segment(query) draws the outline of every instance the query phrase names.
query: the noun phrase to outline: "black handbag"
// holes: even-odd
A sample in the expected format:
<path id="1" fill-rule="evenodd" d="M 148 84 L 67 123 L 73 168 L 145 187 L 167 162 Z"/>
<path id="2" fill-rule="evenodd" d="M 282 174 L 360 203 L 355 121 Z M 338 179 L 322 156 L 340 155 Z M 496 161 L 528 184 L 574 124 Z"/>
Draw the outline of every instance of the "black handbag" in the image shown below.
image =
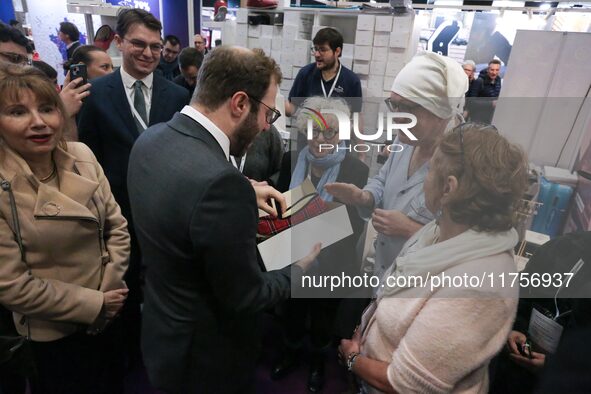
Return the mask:
<path id="1" fill-rule="evenodd" d="M 18 334 L 14 326 L 11 313 L 0 305 L 0 371 L 7 373 L 30 377 L 34 377 L 36 373 L 35 361 L 32 348 L 30 341 L 30 329 L 28 325 L 29 331 L 26 337 Z M 22 261 L 26 264 L 25 254 L 21 237 L 17 209 L 11 185 L 0 173 L 0 186 L 9 196 L 14 235 L 20 250 Z M 30 267 L 27 266 L 30 274 Z"/>

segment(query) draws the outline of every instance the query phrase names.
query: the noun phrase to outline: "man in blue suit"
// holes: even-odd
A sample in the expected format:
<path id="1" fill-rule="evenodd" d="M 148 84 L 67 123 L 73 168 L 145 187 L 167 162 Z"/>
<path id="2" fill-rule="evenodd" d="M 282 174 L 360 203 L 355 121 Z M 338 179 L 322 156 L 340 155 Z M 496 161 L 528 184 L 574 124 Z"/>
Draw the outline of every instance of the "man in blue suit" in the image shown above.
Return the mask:
<path id="1" fill-rule="evenodd" d="M 131 252 L 129 268 L 125 278 L 130 291 L 127 302 L 122 312 L 120 324 L 124 325 L 131 361 L 139 361 L 139 344 L 141 289 L 140 285 L 141 257 L 133 227 L 126 183 L 128 160 L 133 144 L 141 133 L 151 125 L 167 121 L 189 101 L 189 94 L 187 90 L 154 73 L 160 59 L 162 48 L 161 33 L 162 25 L 151 13 L 138 9 L 125 9 L 118 15 L 115 40 L 122 55 L 122 65 L 119 70 L 93 81 L 90 95 L 86 99 L 80 114 L 78 127 L 80 140 L 90 147 L 101 164 L 110 183 L 114 195 L 129 223 L 129 229 L 131 236 Z"/>

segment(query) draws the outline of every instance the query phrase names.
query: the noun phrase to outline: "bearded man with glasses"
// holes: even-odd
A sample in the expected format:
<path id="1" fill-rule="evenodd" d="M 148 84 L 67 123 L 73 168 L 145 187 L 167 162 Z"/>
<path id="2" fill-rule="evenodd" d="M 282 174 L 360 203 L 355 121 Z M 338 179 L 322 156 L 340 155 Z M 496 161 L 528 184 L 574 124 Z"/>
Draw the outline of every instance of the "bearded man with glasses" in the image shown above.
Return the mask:
<path id="1" fill-rule="evenodd" d="M 141 255 L 134 231 L 126 183 L 129 154 L 135 141 L 142 132 L 151 125 L 167 121 L 189 101 L 188 91 L 154 72 L 159 63 L 163 47 L 161 37 L 162 24 L 149 12 L 139 9 L 124 9 L 118 14 L 115 41 L 122 56 L 122 65 L 120 69 L 93 81 L 90 95 L 85 102 L 81 112 L 78 127 L 80 140 L 90 147 L 104 170 L 116 200 L 120 205 L 122 213 L 128 221 L 131 238 L 131 251 L 129 267 L 125 279 L 130 290 L 128 300 L 122 311 L 120 323 L 125 324 L 127 336 L 121 346 L 126 346 L 131 363 L 140 362 L 140 304 L 142 299 L 140 278 L 141 274 Z"/>

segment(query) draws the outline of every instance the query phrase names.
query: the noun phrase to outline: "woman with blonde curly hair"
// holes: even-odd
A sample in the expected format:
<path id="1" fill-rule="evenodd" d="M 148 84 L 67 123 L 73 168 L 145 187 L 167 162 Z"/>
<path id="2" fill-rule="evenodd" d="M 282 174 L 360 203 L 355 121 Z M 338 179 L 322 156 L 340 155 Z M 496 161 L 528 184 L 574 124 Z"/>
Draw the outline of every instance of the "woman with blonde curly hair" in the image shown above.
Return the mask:
<path id="1" fill-rule="evenodd" d="M 406 244 L 384 278 L 376 301 L 365 312 L 360 326 L 352 340 L 342 340 L 340 348 L 340 357 L 360 380 L 364 393 L 448 392 L 486 393 L 488 388 L 488 362 L 501 348 L 512 326 L 518 301 L 518 289 L 500 285 L 481 278 L 499 278 L 515 271 L 512 251 L 518 240 L 515 228 L 515 209 L 526 187 L 526 162 L 523 152 L 504 138 L 491 126 L 468 123 L 459 126 L 442 138 L 430 162 L 430 169 L 424 184 L 427 207 L 435 214 L 436 219 L 417 232 Z"/>

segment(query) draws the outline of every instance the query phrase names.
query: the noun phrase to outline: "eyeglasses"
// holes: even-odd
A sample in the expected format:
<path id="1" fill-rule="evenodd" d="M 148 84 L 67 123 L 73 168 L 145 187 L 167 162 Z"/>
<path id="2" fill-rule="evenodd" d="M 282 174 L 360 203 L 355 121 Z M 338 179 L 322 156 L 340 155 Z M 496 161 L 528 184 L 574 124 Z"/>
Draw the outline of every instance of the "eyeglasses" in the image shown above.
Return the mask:
<path id="1" fill-rule="evenodd" d="M 266 122 L 271 125 L 272 124 L 281 116 L 281 112 L 274 108 L 272 108 L 267 105 L 261 101 L 260 101 L 249 96 L 248 95 L 249 99 L 250 99 L 258 103 L 263 105 L 268 109 L 266 113 Z"/>
<path id="2" fill-rule="evenodd" d="M 484 123 L 476 122 L 467 122 L 459 125 L 454 128 L 452 132 L 459 134 L 460 150 L 462 173 L 465 167 L 465 160 L 464 137 L 464 133 L 467 129 L 471 129 L 475 130 L 479 132 L 485 132 L 489 131 L 494 132 L 498 134 L 498 129 L 493 125 Z"/>
<path id="3" fill-rule="evenodd" d="M 314 54 L 317 52 L 321 53 L 322 54 L 326 53 L 332 50 L 333 49 L 329 48 L 313 46 L 313 47 L 310 48 L 312 54 Z"/>
<path id="4" fill-rule="evenodd" d="M 163 45 L 158 43 L 150 44 L 147 43 L 141 40 L 134 39 L 128 40 L 130 39 L 123 38 L 123 40 L 130 42 L 134 49 L 142 52 L 149 46 L 150 49 L 153 54 L 156 54 L 161 52 L 163 48 Z"/>
<path id="5" fill-rule="evenodd" d="M 14 64 L 21 65 L 32 65 L 31 61 L 28 56 L 23 55 L 12 52 L 8 52 L 0 51 L 0 56 L 4 58 L 7 61 Z"/>
<path id="6" fill-rule="evenodd" d="M 390 112 L 398 112 L 411 113 L 421 106 L 419 104 L 415 104 L 399 103 L 394 101 L 390 98 L 386 98 L 384 101 L 387 107 Z"/>
<path id="7" fill-rule="evenodd" d="M 323 130 L 313 129 L 313 138 L 318 138 L 319 135 L 322 134 L 325 140 L 329 140 L 333 138 L 337 135 L 338 131 L 333 129 L 327 129 Z"/>

